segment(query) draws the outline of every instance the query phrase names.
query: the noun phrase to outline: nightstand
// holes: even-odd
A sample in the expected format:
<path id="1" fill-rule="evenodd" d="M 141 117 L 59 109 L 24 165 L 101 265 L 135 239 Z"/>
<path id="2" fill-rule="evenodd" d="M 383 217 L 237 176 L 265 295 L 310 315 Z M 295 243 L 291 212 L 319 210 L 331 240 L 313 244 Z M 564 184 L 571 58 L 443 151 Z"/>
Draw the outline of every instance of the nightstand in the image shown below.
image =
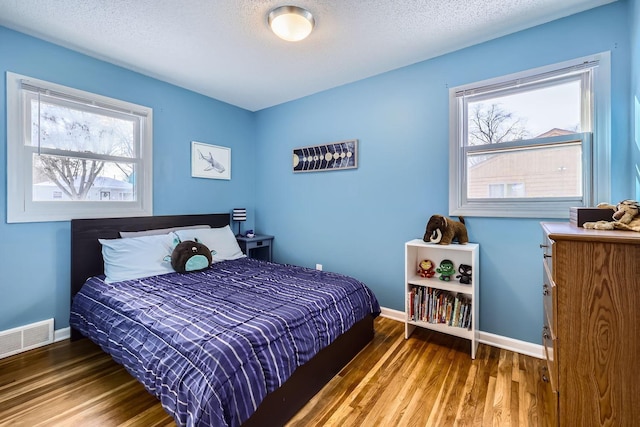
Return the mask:
<path id="1" fill-rule="evenodd" d="M 248 257 L 262 260 L 271 261 L 272 259 L 272 243 L 274 236 L 257 234 L 253 237 L 235 236 L 241 249 Z"/>

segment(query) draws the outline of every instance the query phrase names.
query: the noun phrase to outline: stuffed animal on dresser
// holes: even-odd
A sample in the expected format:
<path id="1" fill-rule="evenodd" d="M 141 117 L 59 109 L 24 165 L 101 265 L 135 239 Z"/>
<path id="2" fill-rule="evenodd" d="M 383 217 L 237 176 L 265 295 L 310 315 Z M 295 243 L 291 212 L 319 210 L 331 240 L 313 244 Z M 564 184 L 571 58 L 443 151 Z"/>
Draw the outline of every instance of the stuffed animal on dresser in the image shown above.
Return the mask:
<path id="1" fill-rule="evenodd" d="M 612 209 L 615 211 L 612 217 L 612 221 L 585 222 L 582 227 L 587 229 L 608 230 L 620 230 L 640 232 L 640 203 L 634 200 L 627 199 L 622 201 L 615 206 L 607 203 L 601 203 L 596 207 L 606 209 Z"/>
<path id="2" fill-rule="evenodd" d="M 456 240 L 461 244 L 465 244 L 469 242 L 467 231 L 463 217 L 459 217 L 460 221 L 458 221 L 439 215 L 432 215 L 427 224 L 424 236 L 423 237 L 423 241 L 438 244 L 447 245 Z"/>

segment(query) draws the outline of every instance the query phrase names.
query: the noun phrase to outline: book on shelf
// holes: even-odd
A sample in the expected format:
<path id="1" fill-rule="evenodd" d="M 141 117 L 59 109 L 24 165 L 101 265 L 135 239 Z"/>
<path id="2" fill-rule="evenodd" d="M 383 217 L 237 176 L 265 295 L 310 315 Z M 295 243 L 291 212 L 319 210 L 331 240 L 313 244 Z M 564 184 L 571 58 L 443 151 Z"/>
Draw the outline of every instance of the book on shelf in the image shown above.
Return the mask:
<path id="1" fill-rule="evenodd" d="M 407 294 L 408 318 L 413 321 L 421 321 L 436 324 L 445 324 L 449 326 L 458 327 L 469 328 L 471 324 L 471 300 L 464 294 L 451 292 L 440 289 L 420 286 L 412 286 Z"/>

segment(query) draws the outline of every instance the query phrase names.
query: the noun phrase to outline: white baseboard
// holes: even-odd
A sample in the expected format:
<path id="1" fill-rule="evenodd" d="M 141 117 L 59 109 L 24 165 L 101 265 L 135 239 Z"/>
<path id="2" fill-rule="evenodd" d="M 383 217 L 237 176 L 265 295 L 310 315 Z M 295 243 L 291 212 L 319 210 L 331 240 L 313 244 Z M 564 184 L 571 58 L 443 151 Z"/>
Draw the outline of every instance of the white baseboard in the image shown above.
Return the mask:
<path id="1" fill-rule="evenodd" d="M 391 309 L 383 307 L 381 307 L 381 312 L 380 316 L 401 322 L 404 322 L 405 314 L 405 312 Z"/>
<path id="2" fill-rule="evenodd" d="M 70 327 L 66 327 L 66 328 L 59 329 L 54 331 L 54 342 L 62 341 L 62 340 L 71 338 L 70 337 Z"/>
<path id="3" fill-rule="evenodd" d="M 545 359 L 544 348 L 542 345 L 527 342 L 493 334 L 486 332 L 479 331 L 479 335 L 478 342 L 504 349 L 541 359 Z"/>
<path id="4" fill-rule="evenodd" d="M 478 342 L 499 348 L 500 348 L 541 359 L 545 359 L 544 348 L 542 345 L 527 342 L 493 334 L 486 332 L 478 331 Z M 380 316 L 404 323 L 405 313 L 402 311 L 381 307 L 381 312 Z"/>

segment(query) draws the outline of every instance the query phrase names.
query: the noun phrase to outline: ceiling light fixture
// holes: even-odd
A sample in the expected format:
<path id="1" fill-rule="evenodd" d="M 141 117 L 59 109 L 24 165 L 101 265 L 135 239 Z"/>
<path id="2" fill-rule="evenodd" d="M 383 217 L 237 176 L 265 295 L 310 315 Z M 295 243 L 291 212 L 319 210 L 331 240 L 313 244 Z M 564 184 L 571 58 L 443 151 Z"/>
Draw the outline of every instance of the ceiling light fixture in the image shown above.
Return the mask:
<path id="1" fill-rule="evenodd" d="M 274 9 L 268 14 L 268 23 L 274 33 L 279 37 L 287 41 L 300 41 L 307 37 L 311 32 L 315 23 L 313 16 L 308 10 L 295 6 L 282 6 Z"/>

